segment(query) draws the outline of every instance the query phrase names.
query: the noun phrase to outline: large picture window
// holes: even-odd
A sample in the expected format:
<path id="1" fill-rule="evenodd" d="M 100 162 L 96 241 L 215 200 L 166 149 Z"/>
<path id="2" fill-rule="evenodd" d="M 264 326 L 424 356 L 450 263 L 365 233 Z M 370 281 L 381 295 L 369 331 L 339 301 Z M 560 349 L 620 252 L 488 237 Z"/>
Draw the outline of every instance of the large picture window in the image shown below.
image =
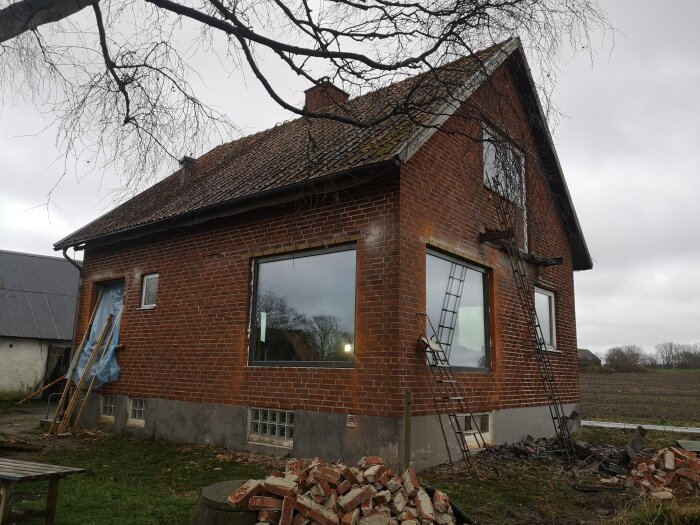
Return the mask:
<path id="1" fill-rule="evenodd" d="M 437 333 L 429 329 L 427 336 L 435 336 L 445 348 L 452 366 L 485 369 L 490 367 L 488 328 L 488 310 L 486 288 L 487 273 L 485 269 L 471 265 L 459 259 L 428 250 L 426 261 L 426 310 Z"/>
<path id="2" fill-rule="evenodd" d="M 255 264 L 254 302 L 251 344 L 251 363 L 282 363 L 291 365 L 328 364 L 332 366 L 348 366 L 354 361 L 355 288 L 356 251 L 353 245 L 328 250 L 303 252 L 290 255 L 260 259 Z"/>

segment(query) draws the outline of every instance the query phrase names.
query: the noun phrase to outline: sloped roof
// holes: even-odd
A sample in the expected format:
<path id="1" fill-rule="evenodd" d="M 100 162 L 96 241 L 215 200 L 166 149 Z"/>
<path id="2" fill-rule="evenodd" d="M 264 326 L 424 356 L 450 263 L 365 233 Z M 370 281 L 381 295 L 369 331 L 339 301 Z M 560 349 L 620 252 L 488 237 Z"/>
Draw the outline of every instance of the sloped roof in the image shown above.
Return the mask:
<path id="1" fill-rule="evenodd" d="M 194 217 L 203 217 L 214 209 L 233 208 L 252 198 L 314 182 L 330 176 L 386 164 L 405 162 L 491 73 L 520 47 L 519 39 L 513 39 L 475 54 L 348 101 L 327 112 L 369 124 L 361 127 L 331 119 L 299 118 L 215 148 L 197 159 L 191 171 L 180 170 L 55 244 L 55 250 L 102 240 Z M 586 248 L 575 266 L 583 269 L 591 262 Z M 568 192 L 564 201 L 568 207 L 565 216 L 575 215 Z M 576 220 L 573 236 L 580 239 L 585 249 L 585 242 Z M 387 112 L 398 105 L 401 109 L 387 116 Z"/>
<path id="2" fill-rule="evenodd" d="M 0 336 L 30 338 L 53 340 L 71 340 L 79 282 L 79 271 L 65 259 L 38 255 L 0 250 Z"/>

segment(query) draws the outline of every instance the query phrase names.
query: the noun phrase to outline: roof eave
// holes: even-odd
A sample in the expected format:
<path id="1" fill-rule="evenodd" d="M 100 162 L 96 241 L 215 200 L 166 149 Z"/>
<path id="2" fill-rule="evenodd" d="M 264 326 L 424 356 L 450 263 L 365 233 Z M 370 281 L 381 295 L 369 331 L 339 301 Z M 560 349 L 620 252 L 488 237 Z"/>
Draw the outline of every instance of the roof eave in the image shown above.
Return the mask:
<path id="1" fill-rule="evenodd" d="M 292 202 L 304 194 L 324 192 L 347 189 L 371 180 L 381 172 L 399 165 L 399 161 L 394 158 L 369 164 L 289 185 L 264 191 L 208 206 L 156 221 L 138 225 L 113 233 L 68 241 L 73 234 L 54 244 L 54 251 L 73 247 L 77 250 L 83 250 L 87 245 L 100 246 L 130 240 L 154 233 L 181 227 L 197 225 L 215 219 L 235 215 L 270 206 Z"/>

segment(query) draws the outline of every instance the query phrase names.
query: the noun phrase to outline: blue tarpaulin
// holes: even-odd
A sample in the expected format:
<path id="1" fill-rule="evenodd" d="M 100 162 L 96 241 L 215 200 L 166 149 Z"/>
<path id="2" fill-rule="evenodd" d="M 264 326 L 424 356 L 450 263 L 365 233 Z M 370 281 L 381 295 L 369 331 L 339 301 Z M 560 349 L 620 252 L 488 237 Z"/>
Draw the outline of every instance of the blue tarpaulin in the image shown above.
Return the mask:
<path id="1" fill-rule="evenodd" d="M 103 384 L 116 381 L 120 373 L 120 368 L 116 360 L 115 349 L 118 344 L 124 295 L 124 287 L 123 282 L 106 284 L 101 286 L 102 296 L 96 312 L 87 343 L 72 377 L 73 382 L 77 385 L 84 372 L 91 354 L 100 336 L 109 315 L 113 315 L 114 330 L 106 352 L 101 360 L 102 350 L 95 360 L 87 378 L 89 384 L 96 371 L 97 375 L 94 387 L 98 388 Z M 111 327 L 103 341 L 102 348 L 106 345 L 109 334 L 112 330 Z"/>

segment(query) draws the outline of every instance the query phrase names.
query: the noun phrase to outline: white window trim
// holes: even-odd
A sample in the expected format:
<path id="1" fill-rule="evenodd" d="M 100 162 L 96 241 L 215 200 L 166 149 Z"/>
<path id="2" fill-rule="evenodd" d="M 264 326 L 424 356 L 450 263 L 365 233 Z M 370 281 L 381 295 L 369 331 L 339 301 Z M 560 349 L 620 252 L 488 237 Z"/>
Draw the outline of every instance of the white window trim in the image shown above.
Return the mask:
<path id="1" fill-rule="evenodd" d="M 145 428 L 146 409 L 147 409 L 146 398 L 130 398 L 128 406 L 128 413 L 127 426 L 138 427 Z M 144 402 L 143 411 L 143 419 L 138 419 L 132 418 L 132 410 L 134 401 L 138 400 L 142 400 Z"/>
<path id="2" fill-rule="evenodd" d="M 115 421 L 115 415 L 107 415 L 103 413 L 105 402 L 107 398 L 111 398 L 113 405 L 109 405 L 114 407 L 114 412 L 116 412 L 116 400 L 115 396 L 100 395 L 100 413 L 99 420 L 103 422 L 107 422 L 112 423 Z"/>
<path id="3" fill-rule="evenodd" d="M 157 293 L 156 296 L 156 302 L 152 304 L 145 304 L 146 286 L 146 281 L 153 279 L 159 280 L 159 273 L 154 273 L 152 274 L 147 274 L 142 277 L 142 287 L 141 304 L 140 309 L 152 309 L 156 307 L 157 301 Z"/>
<path id="4" fill-rule="evenodd" d="M 551 335 L 553 345 L 546 344 L 546 348 L 549 352 L 560 353 L 562 352 L 557 349 L 556 324 L 556 295 L 554 292 L 544 289 L 538 287 L 534 287 L 533 295 L 539 293 L 550 297 L 551 301 L 551 318 L 550 322 L 552 334 Z"/>

